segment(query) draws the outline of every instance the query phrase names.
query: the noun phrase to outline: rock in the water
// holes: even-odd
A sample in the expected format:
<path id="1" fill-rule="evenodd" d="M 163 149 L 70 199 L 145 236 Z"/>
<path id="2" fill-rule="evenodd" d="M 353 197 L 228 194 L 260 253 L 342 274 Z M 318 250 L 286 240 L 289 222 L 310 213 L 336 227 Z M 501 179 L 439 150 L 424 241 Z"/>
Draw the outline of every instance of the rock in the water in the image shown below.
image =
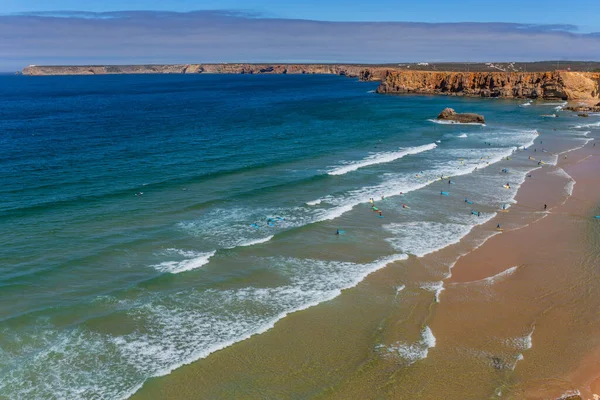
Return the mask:
<path id="1" fill-rule="evenodd" d="M 581 113 L 577 115 L 580 117 L 589 117 L 589 114 L 585 113 Z"/>
<path id="2" fill-rule="evenodd" d="M 600 112 L 600 102 L 599 105 L 593 106 L 582 105 L 570 106 L 564 108 L 564 110 L 576 112 L 580 113 L 593 112 Z"/>
<path id="3" fill-rule="evenodd" d="M 439 120 L 453 121 L 461 123 L 474 123 L 483 124 L 485 123 L 484 116 L 478 114 L 472 113 L 456 113 L 454 109 L 450 108 L 445 108 L 437 117 L 438 121 Z"/>

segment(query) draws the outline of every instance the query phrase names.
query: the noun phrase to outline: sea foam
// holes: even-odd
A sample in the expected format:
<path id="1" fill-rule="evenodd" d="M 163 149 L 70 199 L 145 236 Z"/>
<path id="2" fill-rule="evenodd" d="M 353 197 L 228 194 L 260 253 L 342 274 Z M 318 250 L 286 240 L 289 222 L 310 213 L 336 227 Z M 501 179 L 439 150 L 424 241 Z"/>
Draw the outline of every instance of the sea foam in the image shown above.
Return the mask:
<path id="1" fill-rule="evenodd" d="M 414 343 L 397 342 L 388 347 L 387 348 L 388 352 L 392 354 L 400 357 L 406 361 L 408 365 L 410 365 L 422 359 L 425 359 L 428 355 L 429 349 L 434 348 L 436 344 L 436 339 L 428 325 L 421 330 L 421 338 L 418 342 Z"/>
<path id="2" fill-rule="evenodd" d="M 427 121 L 438 124 L 445 125 L 462 125 L 479 126 L 484 127 L 487 125 L 486 124 L 471 122 L 467 123 L 450 120 L 449 120 L 428 119 Z"/>

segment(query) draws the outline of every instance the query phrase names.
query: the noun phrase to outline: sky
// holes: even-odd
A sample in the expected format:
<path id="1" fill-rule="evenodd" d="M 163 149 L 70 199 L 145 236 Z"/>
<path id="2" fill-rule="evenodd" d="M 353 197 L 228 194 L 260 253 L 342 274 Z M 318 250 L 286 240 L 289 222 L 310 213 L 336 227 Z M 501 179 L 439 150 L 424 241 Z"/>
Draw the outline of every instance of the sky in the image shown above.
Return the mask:
<path id="1" fill-rule="evenodd" d="M 101 0 L 0 0 L 0 71 L 18 70 L 29 64 L 107 64 L 152 63 L 253 62 L 339 62 L 384 63 L 427 61 L 528 61 L 556 59 L 600 60 L 600 0 L 505 0 L 501 1 L 463 0 L 371 0 L 279 0 Z"/>

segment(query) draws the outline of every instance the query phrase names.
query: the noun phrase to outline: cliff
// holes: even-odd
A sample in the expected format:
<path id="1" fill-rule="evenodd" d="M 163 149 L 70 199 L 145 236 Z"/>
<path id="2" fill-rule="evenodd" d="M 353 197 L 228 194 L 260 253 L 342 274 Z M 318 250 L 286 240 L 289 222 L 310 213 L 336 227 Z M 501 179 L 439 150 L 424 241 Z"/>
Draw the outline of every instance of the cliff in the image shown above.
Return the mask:
<path id="1" fill-rule="evenodd" d="M 178 74 L 201 73 L 224 74 L 331 74 L 354 77 L 367 81 L 383 79 L 392 68 L 383 66 L 340 65 L 332 64 L 172 64 L 170 65 L 126 65 L 104 66 L 28 66 L 22 70 L 22 75 L 89 75 L 112 74 Z"/>
<path id="2" fill-rule="evenodd" d="M 516 72 L 444 72 L 422 71 L 390 71 L 377 89 L 377 93 L 395 94 L 406 93 L 435 94 L 485 97 L 578 100 L 587 100 L 599 97 L 600 73 L 563 71 L 530 73 Z"/>
<path id="3" fill-rule="evenodd" d="M 563 71 L 545 72 L 509 72 L 505 71 L 447 72 L 412 70 L 400 66 L 327 64 L 187 64 L 151 65 L 77 66 L 28 66 L 22 70 L 22 75 L 89 75 L 112 74 L 195 74 L 203 73 L 220 74 L 332 74 L 359 78 L 364 81 L 383 81 L 377 89 L 378 93 L 392 94 L 411 93 L 486 97 L 579 100 L 597 99 L 600 95 L 600 73 Z"/>

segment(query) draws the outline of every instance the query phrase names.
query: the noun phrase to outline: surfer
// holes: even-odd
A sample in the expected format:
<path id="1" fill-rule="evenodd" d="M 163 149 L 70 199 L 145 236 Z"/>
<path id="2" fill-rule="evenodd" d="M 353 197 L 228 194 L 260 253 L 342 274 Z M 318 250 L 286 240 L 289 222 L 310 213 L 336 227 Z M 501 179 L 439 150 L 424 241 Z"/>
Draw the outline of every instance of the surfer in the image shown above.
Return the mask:
<path id="1" fill-rule="evenodd" d="M 548 209 L 547 208 L 547 204 L 544 204 L 544 210 Z"/>
<path id="2" fill-rule="evenodd" d="M 338 228 L 336 231 L 336 235 L 340 235 L 340 232 Z"/>

